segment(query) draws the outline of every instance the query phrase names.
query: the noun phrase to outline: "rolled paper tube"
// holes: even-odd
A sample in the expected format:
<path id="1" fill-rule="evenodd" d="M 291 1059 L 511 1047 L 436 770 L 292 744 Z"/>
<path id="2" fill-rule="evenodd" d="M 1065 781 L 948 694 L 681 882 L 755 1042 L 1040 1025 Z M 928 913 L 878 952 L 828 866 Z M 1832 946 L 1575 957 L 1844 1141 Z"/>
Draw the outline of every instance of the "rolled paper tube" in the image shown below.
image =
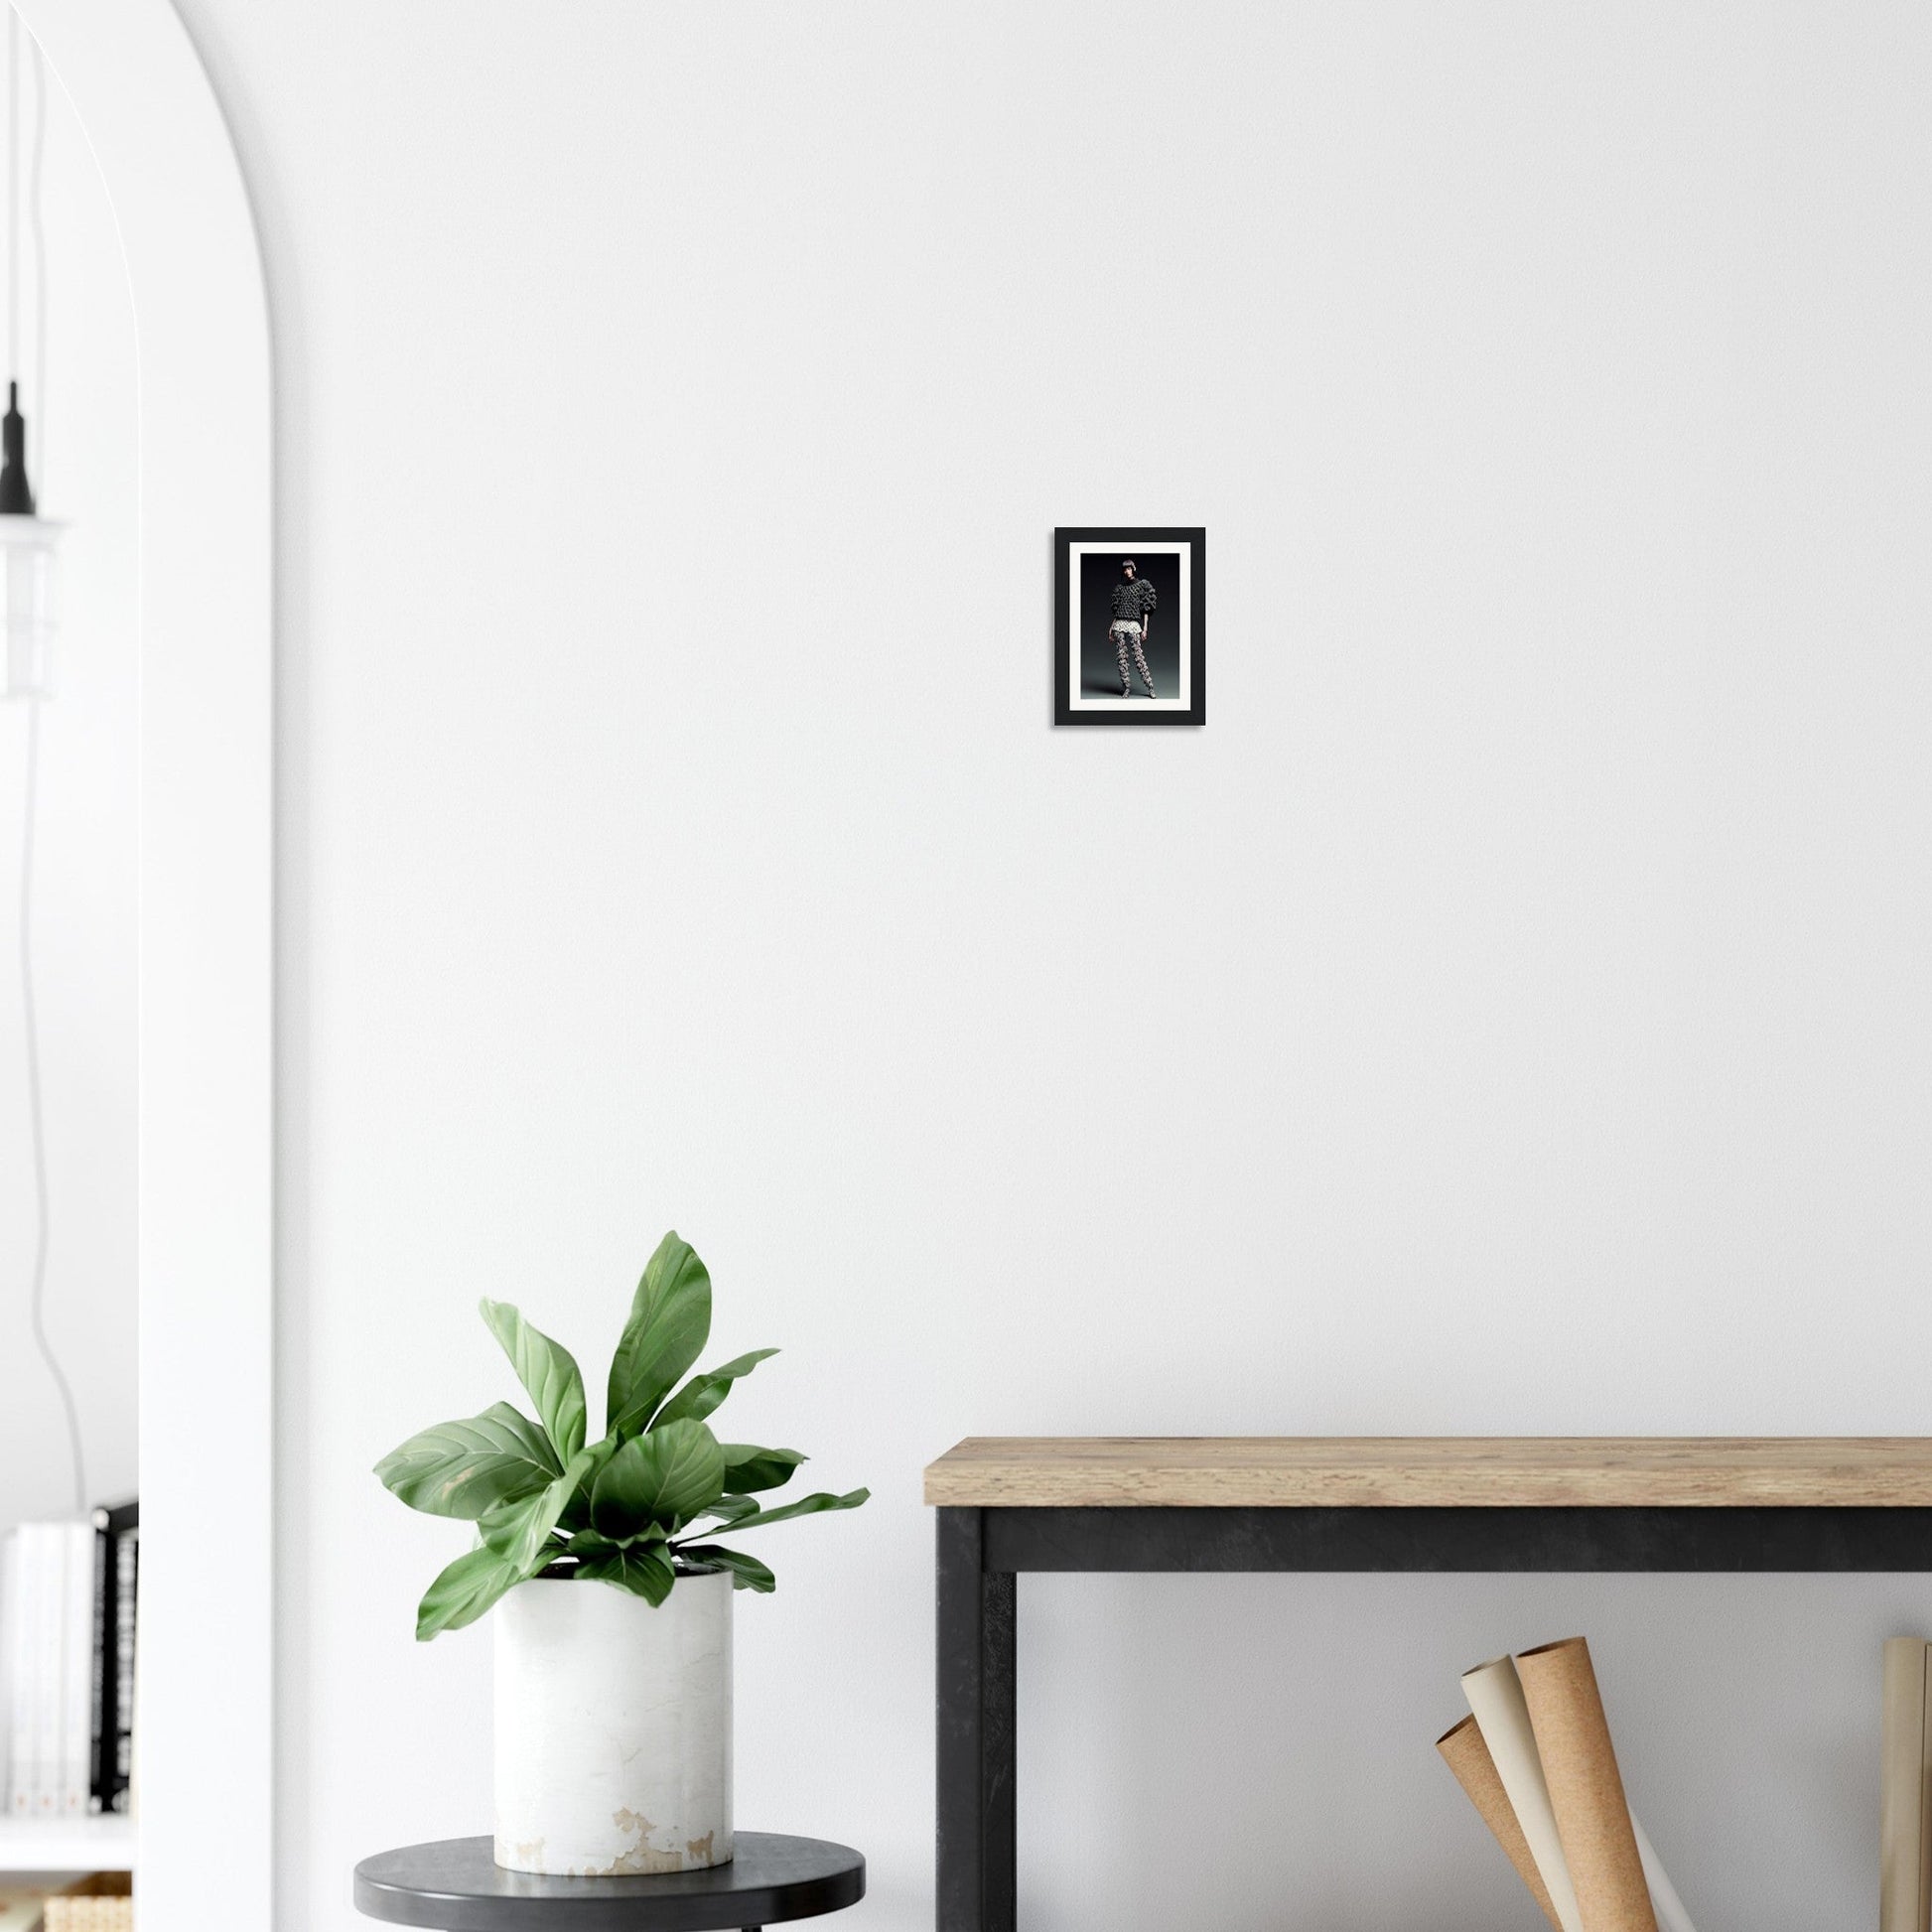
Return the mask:
<path id="1" fill-rule="evenodd" d="M 1639 1820 L 1632 1814 L 1631 1824 L 1655 1914 L 1662 1932 L 1696 1932 L 1680 1898 Z"/>
<path id="2" fill-rule="evenodd" d="M 1438 1749 L 1556 1932 L 1564 1930 L 1476 1720 L 1471 1716 L 1465 1718 L 1437 1741 Z"/>
<path id="3" fill-rule="evenodd" d="M 1516 1663 L 1557 1824 L 1586 1932 L 1659 1932 L 1587 1641 L 1579 1636 L 1520 1654 Z"/>
<path id="4" fill-rule="evenodd" d="M 1464 1694 L 1535 1863 L 1562 1932 L 1585 1932 L 1537 1748 L 1528 1710 L 1513 1660 L 1506 1656 L 1464 1671 L 1461 1682 Z"/>
<path id="5" fill-rule="evenodd" d="M 1926 1819 L 1928 1735 L 1927 1718 L 1928 1650 L 1919 1638 L 1892 1638 L 1883 1647 L 1880 1874 L 1880 1932 L 1925 1932 L 1928 1923 L 1926 1869 L 1928 1842 Z"/>

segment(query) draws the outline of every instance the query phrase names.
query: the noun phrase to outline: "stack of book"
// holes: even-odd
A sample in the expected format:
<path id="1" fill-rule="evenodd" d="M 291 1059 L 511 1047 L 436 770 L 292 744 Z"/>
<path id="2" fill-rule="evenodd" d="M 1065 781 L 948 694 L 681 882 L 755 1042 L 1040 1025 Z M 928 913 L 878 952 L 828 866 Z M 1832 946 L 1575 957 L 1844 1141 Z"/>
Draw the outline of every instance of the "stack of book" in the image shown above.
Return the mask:
<path id="1" fill-rule="evenodd" d="M 1630 1814 L 1587 1644 L 1579 1636 L 1486 1663 L 1462 1674 L 1462 1685 L 1471 1714 L 1437 1741 L 1439 1749 L 1555 1932 L 1693 1932 L 1690 1920 L 1642 1828 Z"/>
<path id="2" fill-rule="evenodd" d="M 11 1530 L 0 1550 L 0 1784 L 7 1816 L 50 1821 L 130 1809 L 133 1756 L 136 1613 L 138 1593 L 138 1508 L 133 1502 L 95 1511 L 92 1521 L 26 1524 Z"/>

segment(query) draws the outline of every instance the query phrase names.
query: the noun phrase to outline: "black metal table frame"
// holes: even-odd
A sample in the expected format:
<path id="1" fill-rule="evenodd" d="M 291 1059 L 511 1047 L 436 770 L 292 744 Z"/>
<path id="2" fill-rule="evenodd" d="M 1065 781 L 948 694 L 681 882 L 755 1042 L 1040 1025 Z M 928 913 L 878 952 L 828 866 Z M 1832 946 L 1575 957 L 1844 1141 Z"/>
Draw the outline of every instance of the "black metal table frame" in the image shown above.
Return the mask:
<path id="1" fill-rule="evenodd" d="M 747 1932 L 844 1909 L 865 1896 L 866 1862 L 852 1847 L 790 1835 L 738 1832 L 735 1858 L 722 1865 L 682 1871 L 594 1877 L 523 1873 L 495 1865 L 491 1838 L 482 1836 L 397 1848 L 366 1858 L 355 1866 L 352 1898 L 359 1912 L 384 1922 L 448 1932 L 528 1932 L 537 1924 L 586 1932 Z"/>
<path id="2" fill-rule="evenodd" d="M 937 1932 L 1016 1932 L 1017 1578 L 1023 1573 L 1591 1573 L 1932 1572 L 1932 1507 L 1715 1506 L 1275 1507 L 942 1507 L 937 1508 Z"/>

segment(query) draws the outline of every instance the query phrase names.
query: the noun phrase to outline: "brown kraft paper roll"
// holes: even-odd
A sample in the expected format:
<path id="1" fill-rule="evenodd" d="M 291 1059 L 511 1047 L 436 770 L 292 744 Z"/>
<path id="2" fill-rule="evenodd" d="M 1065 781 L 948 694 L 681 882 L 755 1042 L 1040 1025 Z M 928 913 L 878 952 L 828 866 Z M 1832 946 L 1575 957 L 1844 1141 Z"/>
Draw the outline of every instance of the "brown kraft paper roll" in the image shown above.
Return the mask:
<path id="1" fill-rule="evenodd" d="M 1556 1932 L 1564 1930 L 1475 1718 L 1466 1717 L 1436 1742 L 1438 1749 Z"/>
<path id="2" fill-rule="evenodd" d="M 1586 1639 L 1577 1637 L 1525 1652 L 1515 1659 L 1586 1932 L 1658 1932 L 1613 1747 Z"/>

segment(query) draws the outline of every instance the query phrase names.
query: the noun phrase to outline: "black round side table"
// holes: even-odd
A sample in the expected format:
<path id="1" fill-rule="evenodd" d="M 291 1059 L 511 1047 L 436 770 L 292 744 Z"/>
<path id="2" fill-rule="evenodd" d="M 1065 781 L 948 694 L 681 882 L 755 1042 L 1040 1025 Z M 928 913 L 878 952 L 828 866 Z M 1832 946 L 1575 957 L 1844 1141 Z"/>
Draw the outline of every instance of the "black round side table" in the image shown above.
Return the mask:
<path id="1" fill-rule="evenodd" d="M 380 1853 L 358 1863 L 354 1875 L 354 1906 L 372 1919 L 444 1932 L 757 1932 L 764 1926 L 842 1909 L 865 1895 L 864 1856 L 847 1846 L 800 1837 L 740 1832 L 732 1863 L 696 1871 L 614 1877 L 554 1877 L 511 1871 L 495 1865 L 489 1837 L 442 1841 Z"/>

